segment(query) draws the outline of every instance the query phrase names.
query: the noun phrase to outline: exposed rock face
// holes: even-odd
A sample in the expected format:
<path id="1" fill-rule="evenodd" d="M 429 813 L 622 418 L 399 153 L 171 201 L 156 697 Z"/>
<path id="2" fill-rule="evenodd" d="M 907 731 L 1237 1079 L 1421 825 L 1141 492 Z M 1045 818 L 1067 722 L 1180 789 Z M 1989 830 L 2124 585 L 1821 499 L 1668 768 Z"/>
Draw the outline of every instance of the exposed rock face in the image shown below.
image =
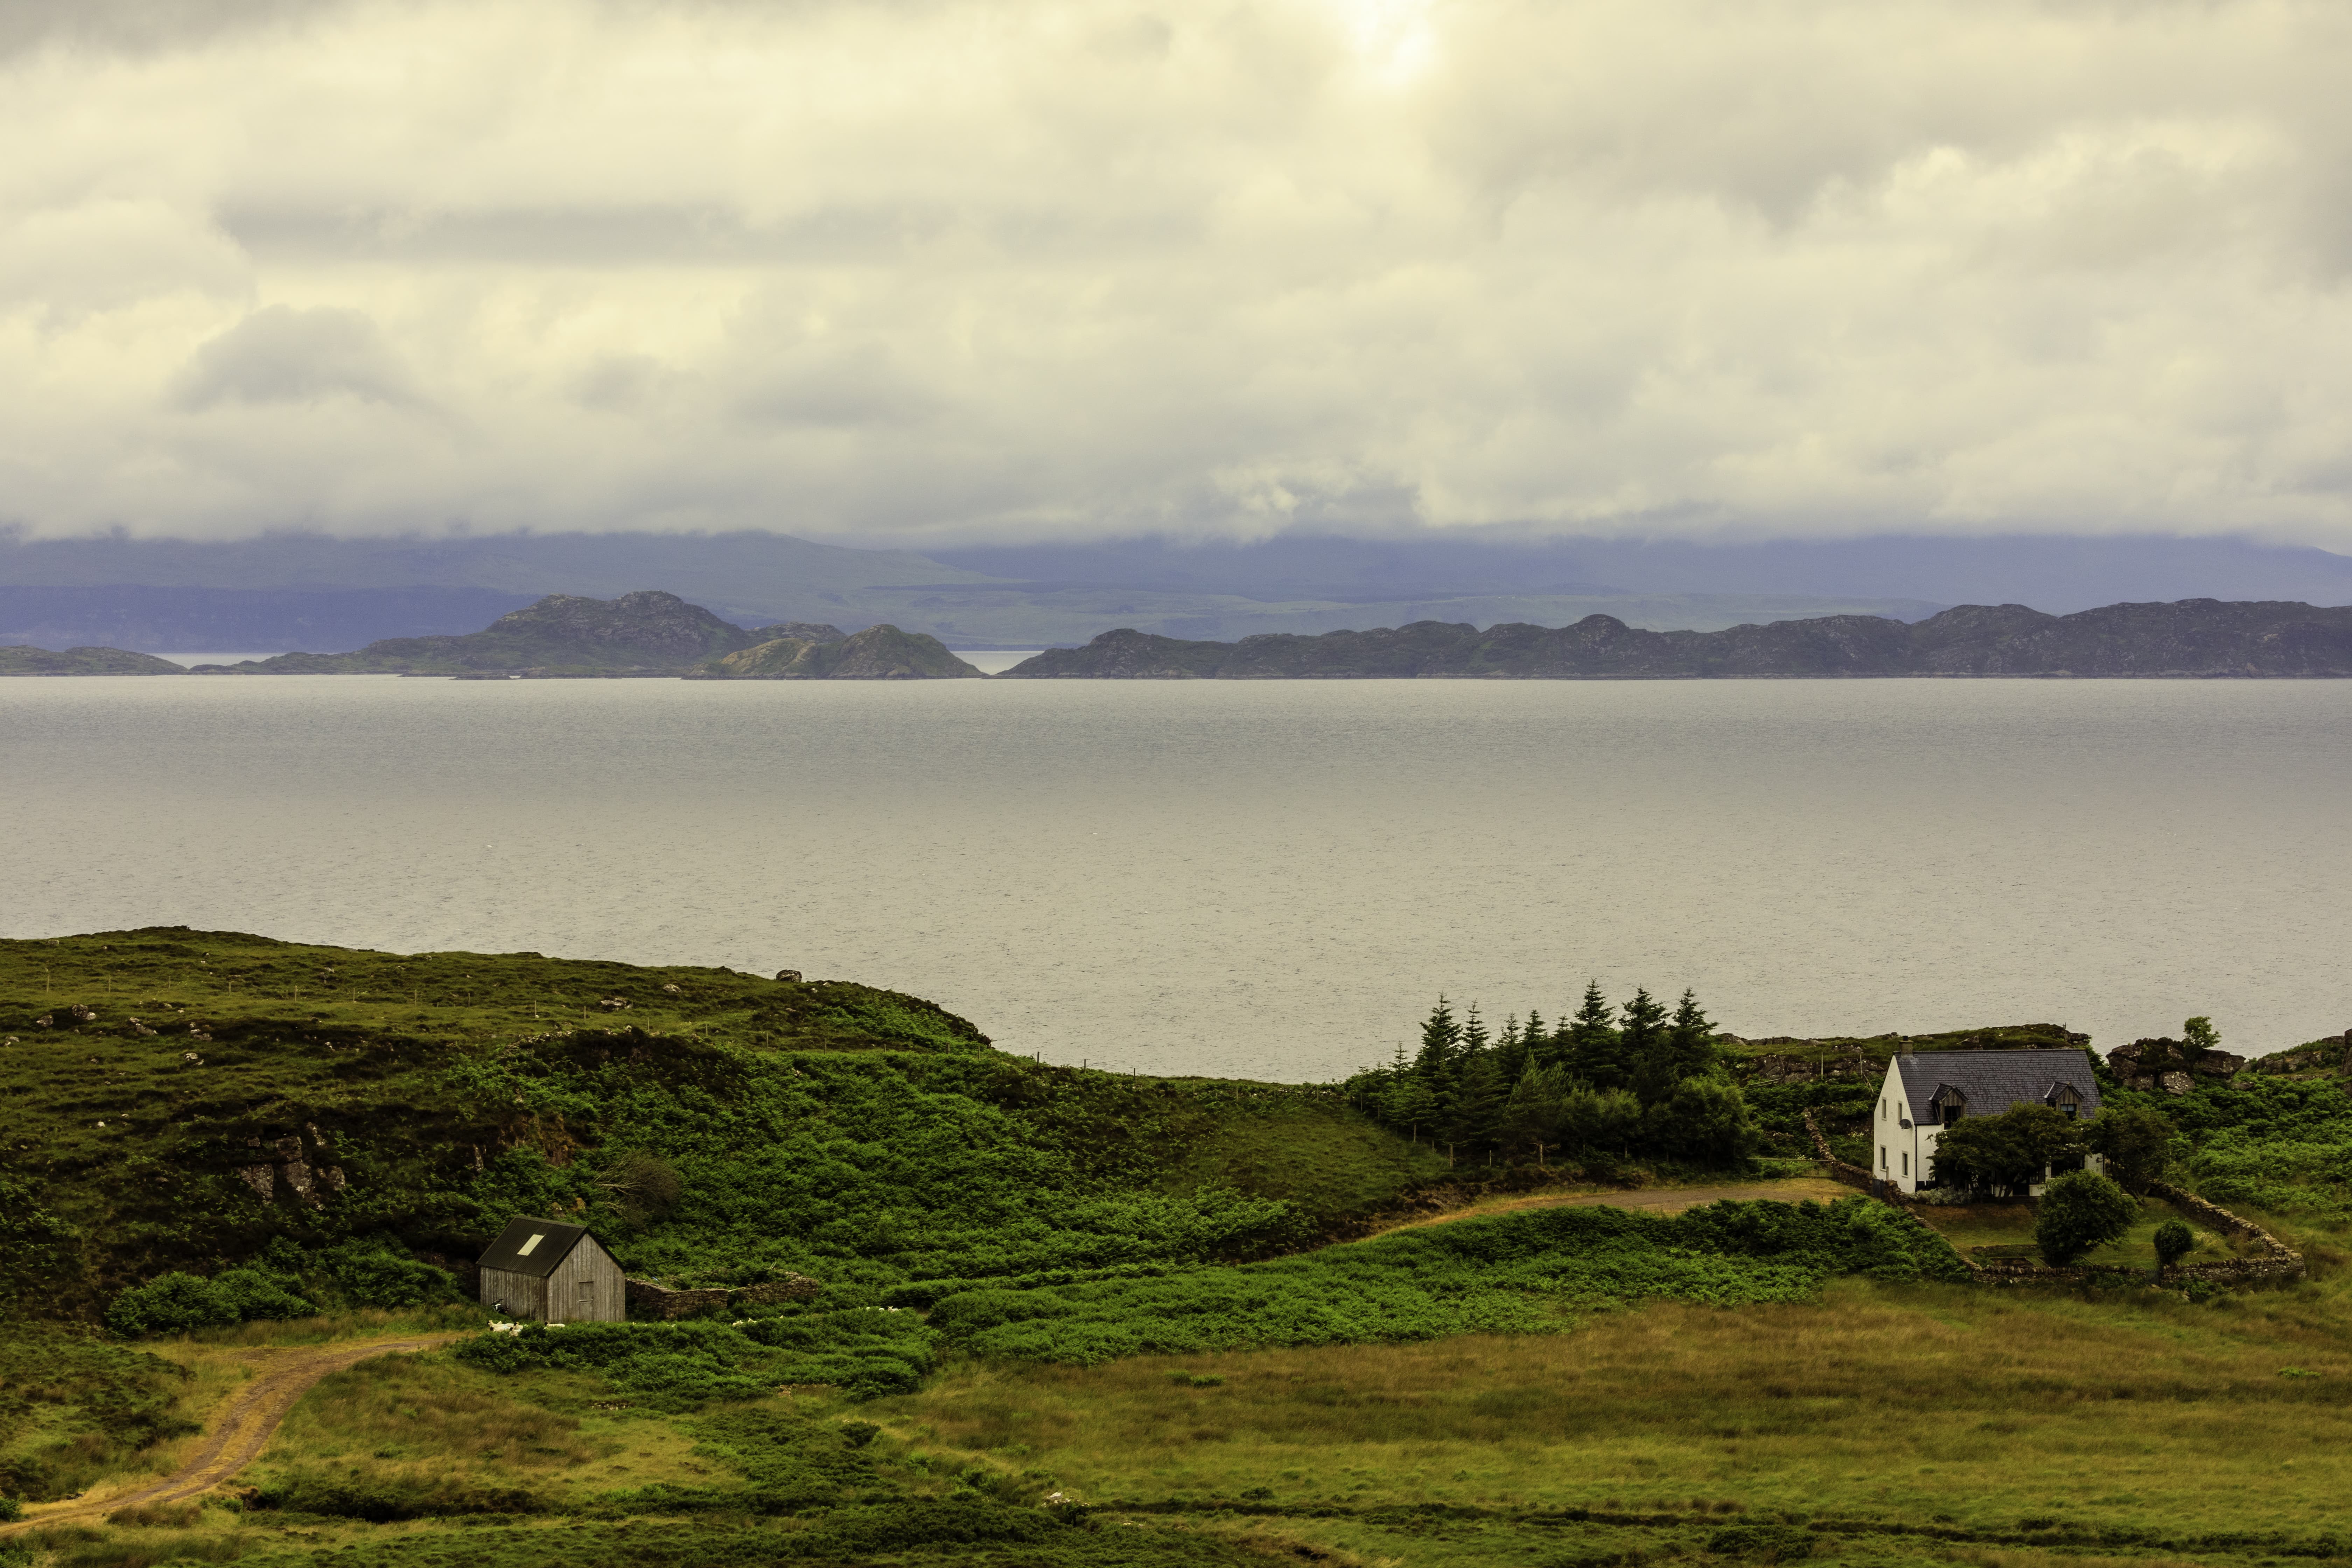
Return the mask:
<path id="1" fill-rule="evenodd" d="M 919 679 L 980 678 L 982 672 L 956 657 L 935 638 L 882 624 L 834 642 L 794 637 L 777 638 L 706 664 L 698 679 Z"/>
<path id="2" fill-rule="evenodd" d="M 1914 626 L 1875 616 L 1846 616 L 1738 626 L 1713 633 L 1643 631 L 1601 614 L 1559 629 L 1509 623 L 1480 631 L 1468 624 L 1420 622 L 1398 628 L 1307 635 L 1268 634 L 1229 644 L 1160 637 L 1126 628 L 1102 634 L 1085 648 L 1049 650 L 1005 672 L 1020 678 L 1174 679 L 1556 678 L 1613 679 L 1942 676 L 2152 676 L 2352 677 L 2352 607 L 2319 608 L 2290 602 L 2231 603 L 2199 598 L 2168 605 L 2119 605 L 2058 617 L 2019 605 L 1956 607 Z"/>
<path id="3" fill-rule="evenodd" d="M 2247 1068 L 2248 1058 L 2219 1049 L 2192 1055 L 2183 1043 L 2164 1037 L 2140 1039 L 2107 1053 L 2108 1067 L 2126 1087 L 2179 1095 L 2189 1092 L 2198 1079 L 2227 1079 Z"/>
<path id="4" fill-rule="evenodd" d="M 199 673 L 678 673 L 751 645 L 755 635 L 666 591 L 638 591 L 612 601 L 555 595 L 501 617 L 483 631 L 464 636 L 389 639 L 344 655 L 289 654 L 229 667 L 198 666 Z"/>
<path id="5" fill-rule="evenodd" d="M 189 673 L 186 668 L 154 656 L 110 647 L 79 647 L 58 652 L 25 645 L 0 647 L 0 676 L 156 675 L 182 675 Z"/>

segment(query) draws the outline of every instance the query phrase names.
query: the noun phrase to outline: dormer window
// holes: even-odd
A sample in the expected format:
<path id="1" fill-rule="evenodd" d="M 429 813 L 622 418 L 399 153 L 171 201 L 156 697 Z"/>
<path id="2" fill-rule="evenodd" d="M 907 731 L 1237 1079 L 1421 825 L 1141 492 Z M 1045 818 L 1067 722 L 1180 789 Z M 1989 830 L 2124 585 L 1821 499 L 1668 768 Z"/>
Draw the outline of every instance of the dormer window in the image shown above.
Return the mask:
<path id="1" fill-rule="evenodd" d="M 2044 1097 L 2044 1102 L 2058 1110 L 2069 1120 L 2076 1120 L 2081 1116 L 2082 1096 L 2070 1084 L 2054 1084 Z"/>
<path id="2" fill-rule="evenodd" d="M 1958 1089 L 1948 1085 L 1941 1085 L 1930 1103 L 1930 1120 L 1941 1126 L 1949 1127 L 1960 1121 L 1966 1113 L 1967 1104 L 1965 1096 Z"/>

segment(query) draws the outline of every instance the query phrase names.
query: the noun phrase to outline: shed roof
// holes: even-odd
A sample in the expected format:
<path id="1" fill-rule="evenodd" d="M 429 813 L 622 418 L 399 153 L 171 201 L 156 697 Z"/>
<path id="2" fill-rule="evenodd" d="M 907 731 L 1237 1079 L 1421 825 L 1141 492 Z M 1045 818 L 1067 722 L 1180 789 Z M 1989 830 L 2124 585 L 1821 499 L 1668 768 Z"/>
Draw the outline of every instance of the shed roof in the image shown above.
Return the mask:
<path id="1" fill-rule="evenodd" d="M 479 1268 L 545 1278 L 584 1239 L 593 1239 L 586 1227 L 526 1217 L 512 1218 L 478 1260 Z"/>
<path id="2" fill-rule="evenodd" d="M 2078 1049 L 1929 1051 L 1893 1058 L 1909 1103 L 1916 1109 L 1929 1106 L 1941 1088 L 1957 1089 L 1971 1117 L 1997 1115 L 2020 1103 L 2048 1103 L 2059 1084 L 2070 1085 L 2081 1098 L 2083 1119 L 2096 1115 L 2101 1101 L 2088 1051 Z"/>

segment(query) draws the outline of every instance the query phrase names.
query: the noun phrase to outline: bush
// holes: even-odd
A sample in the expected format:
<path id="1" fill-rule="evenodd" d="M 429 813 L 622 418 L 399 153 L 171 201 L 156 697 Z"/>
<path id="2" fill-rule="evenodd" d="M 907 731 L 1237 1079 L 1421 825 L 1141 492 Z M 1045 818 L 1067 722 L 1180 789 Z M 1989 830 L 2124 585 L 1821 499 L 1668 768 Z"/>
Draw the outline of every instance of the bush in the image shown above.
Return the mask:
<path id="1" fill-rule="evenodd" d="M 257 1268 L 226 1270 L 214 1278 L 213 1286 L 225 1294 L 244 1321 L 285 1320 L 317 1315 L 317 1307 L 294 1290 L 294 1280 Z"/>
<path id="2" fill-rule="evenodd" d="M 230 1325 L 241 1321 L 237 1305 L 228 1291 L 200 1277 L 175 1270 L 120 1293 L 107 1311 L 107 1321 L 116 1331 L 132 1338 L 183 1331 L 200 1327 Z"/>
<path id="3" fill-rule="evenodd" d="M 445 1270 L 416 1261 L 390 1242 L 352 1240 L 320 1252 L 318 1265 L 355 1306 L 393 1309 L 460 1300 L 455 1279 Z"/>
<path id="4" fill-rule="evenodd" d="M 2057 1178 L 2048 1184 L 2040 1202 L 2034 1232 L 2035 1241 L 2045 1261 L 2054 1267 L 2066 1265 L 2084 1253 L 2117 1239 L 2126 1233 L 2140 1211 L 2137 1201 L 2113 1180 L 2096 1173 L 2078 1171 Z"/>
<path id="5" fill-rule="evenodd" d="M 2195 1247 L 2195 1235 L 2181 1220 L 2168 1220 L 2158 1228 L 2153 1238 L 2154 1248 L 2158 1256 L 2159 1271 L 2171 1267 Z"/>

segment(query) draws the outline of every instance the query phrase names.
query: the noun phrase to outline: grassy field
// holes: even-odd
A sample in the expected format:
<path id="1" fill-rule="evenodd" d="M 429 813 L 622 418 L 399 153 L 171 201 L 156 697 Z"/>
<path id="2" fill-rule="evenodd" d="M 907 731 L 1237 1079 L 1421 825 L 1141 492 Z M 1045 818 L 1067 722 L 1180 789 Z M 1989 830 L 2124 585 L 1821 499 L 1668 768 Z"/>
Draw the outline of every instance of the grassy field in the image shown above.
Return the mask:
<path id="1" fill-rule="evenodd" d="M 855 1404 L 820 1388 L 668 1414 L 630 1408 L 591 1373 L 550 1368 L 501 1378 L 445 1353 L 367 1363 L 323 1382 L 244 1481 L 275 1507 L 213 1507 L 61 1532 L 40 1542 L 59 1568 L 206 1560 L 264 1565 L 722 1562 L 1130 1563 L 1306 1562 L 1414 1568 L 1654 1562 L 1756 1563 L 1800 1540 L 1816 1563 L 2175 1564 L 2352 1561 L 2352 1285 L 2332 1272 L 2311 1283 L 2193 1304 L 2153 1289 L 2072 1294 L 1842 1279 L 1808 1300 L 1718 1309 L 1661 1301 L 1583 1315 L 1563 1333 L 1127 1358 L 1093 1367 L 957 1360 L 919 1394 Z M 1054 1492 L 1093 1508 L 1086 1525 L 1043 1537 L 862 1549 L 821 1533 L 827 1521 L 882 1520 L 935 1505 L 1035 1518 Z M 217 1396 L 223 1343 L 165 1342 L 163 1353 L 200 1366 L 190 1403 Z M 449 1511 L 438 1519 L 400 1520 L 404 1498 Z M 2329 1256 L 2332 1236 L 2293 1237 Z"/>

